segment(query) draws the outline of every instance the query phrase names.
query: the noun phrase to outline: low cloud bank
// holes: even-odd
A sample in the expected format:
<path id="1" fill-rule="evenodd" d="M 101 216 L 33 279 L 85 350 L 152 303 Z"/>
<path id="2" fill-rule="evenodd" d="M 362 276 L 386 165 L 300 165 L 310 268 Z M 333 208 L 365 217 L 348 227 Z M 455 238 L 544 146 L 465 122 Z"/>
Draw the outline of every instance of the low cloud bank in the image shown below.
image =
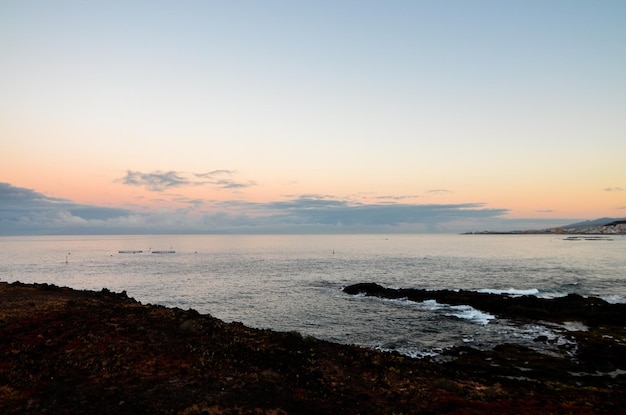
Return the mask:
<path id="1" fill-rule="evenodd" d="M 148 212 L 140 212 L 127 209 L 78 204 L 66 199 L 50 197 L 31 189 L 16 187 L 6 183 L 0 183 L 0 235 L 104 234 L 245 233 L 388 233 L 411 232 L 459 232 L 488 229 L 493 230 L 507 230 L 532 227 L 543 223 L 536 220 L 511 220 L 503 217 L 509 210 L 486 208 L 480 203 L 444 204 L 404 204 L 400 203 L 360 204 L 327 196 L 305 195 L 286 200 L 263 203 L 246 202 L 234 200 L 210 204 L 194 201 L 186 208 Z M 160 186 L 168 187 L 165 183 L 176 183 L 183 180 L 175 174 L 166 173 L 155 182 Z M 154 178 L 133 175 L 129 173 L 126 178 L 129 182 L 136 180 L 140 185 L 149 186 Z M 204 174 L 213 177 L 229 173 L 219 171 Z M 554 225 L 554 219 L 544 222 L 545 227 Z"/>

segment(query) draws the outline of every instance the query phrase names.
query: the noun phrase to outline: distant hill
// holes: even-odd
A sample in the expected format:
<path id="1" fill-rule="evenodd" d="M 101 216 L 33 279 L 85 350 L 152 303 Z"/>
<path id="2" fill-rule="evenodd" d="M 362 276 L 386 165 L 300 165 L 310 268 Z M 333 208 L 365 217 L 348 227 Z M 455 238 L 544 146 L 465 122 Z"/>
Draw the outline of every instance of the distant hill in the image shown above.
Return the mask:
<path id="1" fill-rule="evenodd" d="M 586 227 L 600 226 L 604 226 L 609 224 L 613 222 L 621 222 L 626 221 L 626 218 L 600 218 L 598 219 L 585 221 L 571 224 L 560 227 L 566 229 Z"/>
<path id="2" fill-rule="evenodd" d="M 494 231 L 468 232 L 465 234 L 593 234 L 617 234 L 622 235 L 626 234 L 626 218 L 599 218 L 599 219 L 583 221 L 567 225 L 544 229 L 536 230 L 521 230 L 504 232 Z"/>

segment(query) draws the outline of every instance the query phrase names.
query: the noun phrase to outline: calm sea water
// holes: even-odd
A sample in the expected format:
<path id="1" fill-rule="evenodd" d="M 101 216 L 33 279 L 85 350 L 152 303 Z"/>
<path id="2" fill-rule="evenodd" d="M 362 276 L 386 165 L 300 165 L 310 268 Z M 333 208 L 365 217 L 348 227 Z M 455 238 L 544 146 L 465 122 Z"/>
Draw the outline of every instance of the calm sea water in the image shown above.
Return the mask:
<path id="1" fill-rule="evenodd" d="M 552 297 L 575 293 L 598 296 L 612 302 L 626 302 L 626 238 L 618 236 L 601 240 L 568 240 L 552 235 L 213 235 L 169 236 L 104 236 L 0 237 L 0 280 L 48 283 L 80 289 L 123 291 L 140 302 L 195 309 L 227 321 L 239 321 L 251 327 L 297 332 L 332 341 L 390 350 L 416 356 L 435 354 L 445 347 L 467 343 L 480 347 L 490 347 L 506 340 L 541 348 L 567 346 L 569 341 L 565 327 L 546 324 L 519 324 L 499 319 L 469 307 L 453 307 L 433 302 L 416 303 L 404 300 L 389 300 L 345 295 L 340 288 L 357 282 L 376 282 L 386 286 L 413 288 L 485 290 Z M 552 342 L 541 344 L 533 339 L 546 335 Z M 174 254 L 154 254 L 155 250 L 176 250 Z M 119 253 L 120 250 L 142 250 L 142 253 Z"/>

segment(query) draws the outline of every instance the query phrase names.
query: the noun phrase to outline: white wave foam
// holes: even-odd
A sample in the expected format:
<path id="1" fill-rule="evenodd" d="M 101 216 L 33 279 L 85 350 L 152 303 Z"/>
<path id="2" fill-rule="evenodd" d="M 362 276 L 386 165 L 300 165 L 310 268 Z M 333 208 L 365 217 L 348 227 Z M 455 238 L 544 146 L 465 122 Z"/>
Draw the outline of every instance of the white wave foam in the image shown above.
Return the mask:
<path id="1" fill-rule="evenodd" d="M 590 327 L 588 327 L 582 323 L 577 321 L 567 321 L 562 323 L 563 328 L 568 331 L 588 331 Z"/>
<path id="2" fill-rule="evenodd" d="M 598 377 L 609 376 L 612 378 L 616 378 L 617 376 L 621 376 L 626 374 L 626 370 L 618 369 L 615 370 L 611 372 L 604 372 L 596 371 L 595 373 L 581 372 L 570 372 L 571 375 L 580 377 L 583 376 L 589 376 Z"/>
<path id="3" fill-rule="evenodd" d="M 434 310 L 443 307 L 443 304 L 438 303 L 436 300 L 426 300 L 420 303 L 421 304 Z"/>
<path id="4" fill-rule="evenodd" d="M 420 303 L 429 309 L 435 311 L 443 311 L 445 316 L 451 316 L 470 321 L 483 325 L 488 324 L 491 320 L 495 319 L 495 316 L 476 309 L 468 305 L 451 305 L 438 303 L 436 300 L 427 300 Z"/>
<path id="5" fill-rule="evenodd" d="M 516 296 L 531 295 L 535 295 L 539 294 L 539 289 L 518 289 L 510 288 L 506 290 L 496 289 L 490 289 L 484 288 L 486 289 L 480 289 L 476 292 L 482 293 L 499 294 L 497 295 L 506 294 Z"/>
<path id="6" fill-rule="evenodd" d="M 564 353 L 572 356 L 576 351 L 577 345 L 567 332 L 569 327 L 565 327 L 559 324 L 554 324 L 550 326 L 539 324 L 526 324 L 519 326 L 516 325 L 512 326 L 504 325 L 496 327 L 496 331 L 506 339 L 515 341 L 516 338 L 519 341 L 525 342 L 527 346 L 538 349 L 545 353 L 552 352 L 559 354 Z"/>
<path id="7" fill-rule="evenodd" d="M 625 296 L 617 295 L 609 295 L 605 296 L 601 296 L 600 298 L 609 303 L 613 304 L 617 304 L 626 303 L 626 298 Z"/>
<path id="8" fill-rule="evenodd" d="M 478 310 L 470 306 L 464 305 L 458 306 L 450 306 L 450 309 L 455 310 L 455 312 L 445 314 L 447 315 L 456 317 L 461 319 L 465 319 L 484 325 L 488 325 L 489 321 L 495 319 L 495 316 Z"/>
<path id="9" fill-rule="evenodd" d="M 554 291 L 550 292 L 546 291 L 547 292 L 543 292 L 537 297 L 544 299 L 553 299 L 566 297 L 569 293 L 567 292 L 558 292 Z"/>
<path id="10" fill-rule="evenodd" d="M 410 300 L 406 297 L 394 299 L 381 298 L 368 296 L 364 294 L 358 294 L 354 297 L 360 298 L 375 299 L 380 301 L 403 306 L 411 306 L 418 305 L 425 308 L 430 311 L 441 312 L 446 316 L 450 316 L 465 320 L 468 320 L 477 324 L 486 325 L 492 320 L 497 317 L 494 316 L 476 309 L 468 305 L 451 305 L 437 302 L 436 300 L 426 300 L 421 302 L 417 302 Z"/>
<path id="11" fill-rule="evenodd" d="M 435 348 L 423 349 L 407 347 L 391 348 L 386 347 L 382 346 L 377 346 L 373 348 L 385 352 L 396 352 L 409 357 L 414 358 L 437 357 L 443 352 L 443 348 Z"/>

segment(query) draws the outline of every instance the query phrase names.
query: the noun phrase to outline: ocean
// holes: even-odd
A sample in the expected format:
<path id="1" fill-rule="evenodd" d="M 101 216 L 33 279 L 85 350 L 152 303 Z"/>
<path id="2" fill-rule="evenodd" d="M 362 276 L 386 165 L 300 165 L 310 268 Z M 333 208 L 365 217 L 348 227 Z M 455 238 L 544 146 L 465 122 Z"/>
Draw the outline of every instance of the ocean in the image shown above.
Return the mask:
<path id="1" fill-rule="evenodd" d="M 256 328 L 299 332 L 303 335 L 336 342 L 399 352 L 414 357 L 439 355 L 446 348 L 463 345 L 487 349 L 504 342 L 514 342 L 551 353 L 566 353 L 574 347 L 568 335 L 568 330 L 585 328 L 575 324 L 559 325 L 545 322 L 523 323 L 500 319 L 468 306 L 452 306 L 431 301 L 417 302 L 346 295 L 341 288 L 358 282 L 375 282 L 388 287 L 437 289 L 463 289 L 551 298 L 572 293 L 600 297 L 612 303 L 626 303 L 626 236 L 569 239 L 560 235 L 180 235 L 0 237 L 0 281 L 53 284 L 78 289 L 123 291 L 140 302 L 197 310 L 228 322 L 237 321 Z M 154 251 L 176 251 L 172 253 L 158 253 Z"/>

